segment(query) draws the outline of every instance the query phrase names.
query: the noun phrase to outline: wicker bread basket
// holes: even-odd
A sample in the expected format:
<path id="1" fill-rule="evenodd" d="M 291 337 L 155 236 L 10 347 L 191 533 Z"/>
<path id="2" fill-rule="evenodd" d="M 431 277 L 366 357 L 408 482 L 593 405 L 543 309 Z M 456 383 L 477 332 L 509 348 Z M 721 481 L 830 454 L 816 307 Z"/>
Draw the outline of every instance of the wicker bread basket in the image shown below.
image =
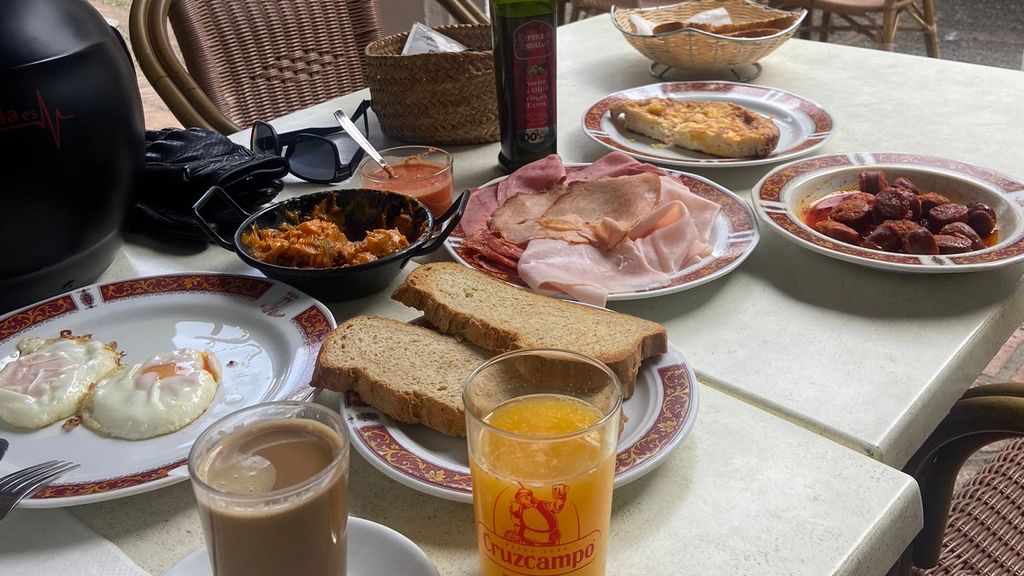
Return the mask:
<path id="1" fill-rule="evenodd" d="M 793 35 L 806 15 L 806 11 L 790 12 L 772 9 L 748 0 L 694 0 L 668 6 L 643 9 L 611 9 L 614 24 L 634 48 L 656 63 L 682 69 L 706 71 L 735 68 L 755 63 L 775 50 Z M 684 22 L 697 13 L 724 6 L 734 24 L 743 24 L 783 17 L 790 22 L 785 28 L 771 35 L 750 38 L 725 36 L 692 28 L 685 28 L 654 35 L 638 35 L 630 17 L 635 14 L 654 23 Z"/>
<path id="2" fill-rule="evenodd" d="M 383 38 L 368 45 L 366 49 L 367 61 L 366 81 L 371 94 L 373 109 L 385 134 L 396 139 L 414 143 L 440 145 L 476 144 L 497 141 L 500 137 L 497 115 L 497 104 L 490 25 L 442 25 L 437 30 L 469 47 L 471 51 L 455 53 L 436 53 L 400 56 L 408 34 L 402 33 Z"/>

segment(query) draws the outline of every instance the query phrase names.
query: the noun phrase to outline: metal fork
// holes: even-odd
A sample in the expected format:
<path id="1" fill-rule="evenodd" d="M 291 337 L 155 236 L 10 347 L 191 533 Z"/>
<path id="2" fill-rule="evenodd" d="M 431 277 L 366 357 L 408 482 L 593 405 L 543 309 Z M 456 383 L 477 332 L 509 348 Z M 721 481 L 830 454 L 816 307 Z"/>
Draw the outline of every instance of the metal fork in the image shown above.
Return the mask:
<path id="1" fill-rule="evenodd" d="M 65 473 L 80 466 L 76 464 L 63 461 L 53 460 L 21 470 L 0 478 L 0 521 L 3 521 L 13 508 L 25 497 L 34 493 Z"/>

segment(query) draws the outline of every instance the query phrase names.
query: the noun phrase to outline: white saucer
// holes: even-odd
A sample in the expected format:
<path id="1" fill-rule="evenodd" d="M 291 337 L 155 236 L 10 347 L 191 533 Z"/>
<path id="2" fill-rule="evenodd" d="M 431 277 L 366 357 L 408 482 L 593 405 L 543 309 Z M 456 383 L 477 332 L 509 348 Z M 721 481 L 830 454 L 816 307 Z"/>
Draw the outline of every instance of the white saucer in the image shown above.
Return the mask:
<path id="1" fill-rule="evenodd" d="M 347 576 L 368 576 L 391 575 L 416 576 L 438 576 L 438 571 L 423 551 L 413 542 L 395 530 L 365 519 L 348 517 L 348 561 Z M 203 547 L 190 554 L 165 572 L 163 576 L 213 576 L 206 547 Z"/>

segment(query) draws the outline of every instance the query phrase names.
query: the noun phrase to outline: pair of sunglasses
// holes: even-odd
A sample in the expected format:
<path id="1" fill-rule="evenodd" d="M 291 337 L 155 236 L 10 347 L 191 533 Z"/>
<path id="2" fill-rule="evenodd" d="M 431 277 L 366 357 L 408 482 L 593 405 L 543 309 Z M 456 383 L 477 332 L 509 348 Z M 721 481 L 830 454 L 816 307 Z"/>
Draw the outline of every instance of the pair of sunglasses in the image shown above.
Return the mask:
<path id="1" fill-rule="evenodd" d="M 323 127 L 315 127 L 280 134 L 268 123 L 261 121 L 255 121 L 251 133 L 250 148 L 255 152 L 264 152 L 283 156 L 289 163 L 289 172 L 299 178 L 309 182 L 326 184 L 339 182 L 350 178 L 363 156 L 363 151 L 341 126 Z M 364 132 L 368 132 L 368 119 L 365 113 L 370 103 L 365 100 L 357 109 L 352 118 L 356 120 L 363 118 Z"/>

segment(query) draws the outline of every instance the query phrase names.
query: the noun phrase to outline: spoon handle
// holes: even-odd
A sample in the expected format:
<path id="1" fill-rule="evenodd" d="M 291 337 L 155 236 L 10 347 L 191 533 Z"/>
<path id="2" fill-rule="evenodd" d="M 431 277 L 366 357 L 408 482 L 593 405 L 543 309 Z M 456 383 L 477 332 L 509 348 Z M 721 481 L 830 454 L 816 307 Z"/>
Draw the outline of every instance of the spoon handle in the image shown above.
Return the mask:
<path id="1" fill-rule="evenodd" d="M 396 176 L 393 169 L 366 139 L 345 112 L 341 110 L 337 110 L 334 114 L 336 119 L 359 146 L 375 161 L 382 167 L 391 178 L 395 178 Z"/>

